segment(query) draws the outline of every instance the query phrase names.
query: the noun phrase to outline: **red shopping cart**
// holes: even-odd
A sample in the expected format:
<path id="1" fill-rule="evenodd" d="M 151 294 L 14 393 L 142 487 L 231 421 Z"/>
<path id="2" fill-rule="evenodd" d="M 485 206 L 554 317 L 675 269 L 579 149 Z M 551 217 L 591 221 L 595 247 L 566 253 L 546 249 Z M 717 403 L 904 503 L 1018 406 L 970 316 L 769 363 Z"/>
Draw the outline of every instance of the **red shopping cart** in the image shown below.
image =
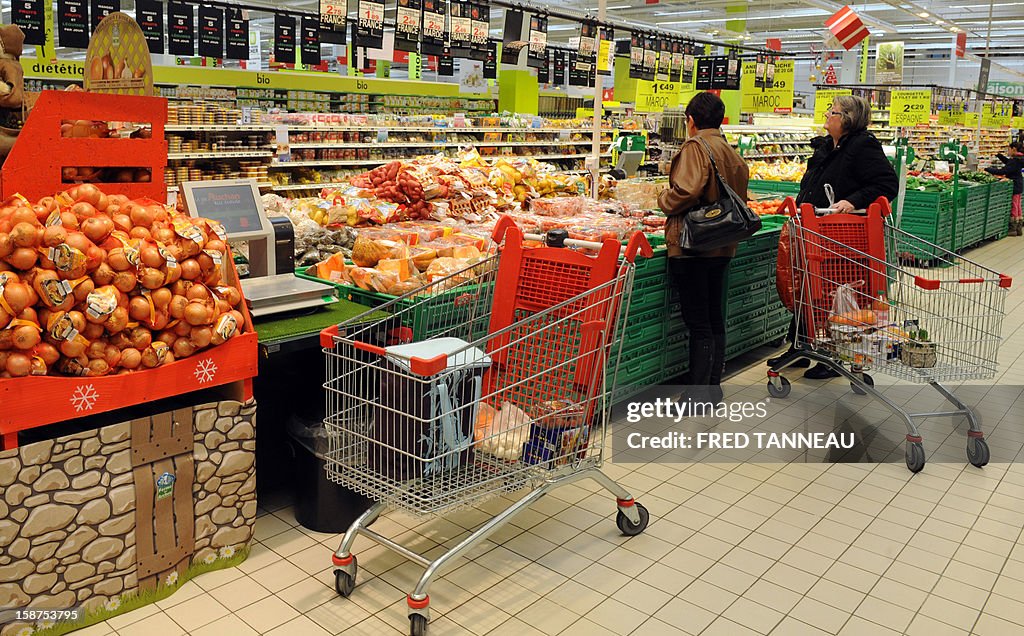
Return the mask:
<path id="1" fill-rule="evenodd" d="M 919 472 L 925 465 L 925 453 L 916 420 L 939 416 L 965 416 L 969 424 L 967 455 L 971 465 L 982 467 L 991 455 L 974 411 L 955 396 L 943 383 L 994 377 L 996 370 L 1006 295 L 1012 279 L 889 225 L 889 201 L 880 198 L 862 214 L 827 214 L 803 204 L 787 225 L 793 309 L 797 325 L 794 349 L 768 370 L 768 392 L 775 397 L 788 397 L 792 386 L 780 372 L 798 359 L 807 358 L 825 364 L 848 379 L 854 392 L 869 395 L 885 404 L 907 424 L 905 463 L 912 472 Z M 929 384 L 956 408 L 952 411 L 911 413 L 874 388 L 871 368 L 901 381 Z M 934 267 L 927 270 L 908 265 L 905 255 L 927 253 Z"/>
<path id="2" fill-rule="evenodd" d="M 625 248 L 610 239 L 601 244 L 575 242 L 550 232 L 547 244 L 527 245 L 520 230 L 506 217 L 495 227 L 493 255 L 322 333 L 327 369 L 327 477 L 377 501 L 351 525 L 334 556 L 337 592 L 347 598 L 354 590 L 358 566 L 351 546 L 360 533 L 426 568 L 407 601 L 412 635 L 424 634 L 429 618 L 429 586 L 438 573 L 552 489 L 589 477 L 616 496 L 618 528 L 626 535 L 637 535 L 646 528 L 650 515 L 629 493 L 600 471 L 621 342 L 621 324 L 627 314 L 636 254 L 652 255 L 645 237 L 637 233 Z M 449 551 L 431 560 L 369 528 L 388 507 L 426 516 L 441 516 L 502 494 L 528 488 L 533 491 L 469 534 Z M 594 257 L 575 250 L 573 245 L 598 250 Z"/>

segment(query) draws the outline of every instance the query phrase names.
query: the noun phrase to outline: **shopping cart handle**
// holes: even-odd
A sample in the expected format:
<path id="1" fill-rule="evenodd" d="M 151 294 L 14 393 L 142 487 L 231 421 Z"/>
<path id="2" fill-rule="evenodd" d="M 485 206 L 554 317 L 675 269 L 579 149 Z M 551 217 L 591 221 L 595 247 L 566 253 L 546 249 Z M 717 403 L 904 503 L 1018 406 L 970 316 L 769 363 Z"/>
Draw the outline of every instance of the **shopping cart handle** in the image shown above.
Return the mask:
<path id="1" fill-rule="evenodd" d="M 633 262 L 635 257 L 638 252 L 645 258 L 649 258 L 653 257 L 653 250 L 646 236 L 643 232 L 636 232 L 630 239 L 625 249 L 625 259 L 629 262 Z"/>
<path id="2" fill-rule="evenodd" d="M 884 197 L 880 197 L 871 205 L 877 205 L 879 206 L 882 217 L 886 217 L 890 216 L 892 211 L 890 203 L 888 199 Z"/>
<path id="3" fill-rule="evenodd" d="M 339 329 L 338 325 L 332 325 L 320 331 L 320 346 L 324 349 L 333 349 L 335 340 L 339 335 Z"/>
<path id="4" fill-rule="evenodd" d="M 776 212 L 778 214 L 783 214 L 792 217 L 796 216 L 797 210 L 795 199 L 788 195 L 779 206 Z"/>
<path id="5" fill-rule="evenodd" d="M 503 240 L 508 229 L 517 227 L 514 220 L 509 215 L 501 215 L 492 232 L 492 240 L 499 245 Z"/>

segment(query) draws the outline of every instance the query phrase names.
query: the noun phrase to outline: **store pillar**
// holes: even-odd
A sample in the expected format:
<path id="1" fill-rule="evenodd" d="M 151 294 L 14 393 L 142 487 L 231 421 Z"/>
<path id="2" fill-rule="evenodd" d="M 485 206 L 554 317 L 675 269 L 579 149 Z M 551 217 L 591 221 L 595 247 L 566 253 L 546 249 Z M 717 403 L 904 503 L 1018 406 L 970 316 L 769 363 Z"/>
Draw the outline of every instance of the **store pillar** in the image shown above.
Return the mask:
<path id="1" fill-rule="evenodd" d="M 517 70 L 500 70 L 499 75 L 499 111 L 538 115 L 539 87 L 536 75 L 529 71 Z"/>

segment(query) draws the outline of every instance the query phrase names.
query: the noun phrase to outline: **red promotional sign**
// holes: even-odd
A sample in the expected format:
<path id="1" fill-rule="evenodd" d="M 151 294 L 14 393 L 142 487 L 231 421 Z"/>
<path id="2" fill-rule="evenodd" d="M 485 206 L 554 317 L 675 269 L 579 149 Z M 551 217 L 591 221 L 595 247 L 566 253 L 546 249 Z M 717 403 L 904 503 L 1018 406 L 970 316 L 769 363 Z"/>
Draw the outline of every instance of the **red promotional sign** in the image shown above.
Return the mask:
<path id="1" fill-rule="evenodd" d="M 956 57 L 962 58 L 965 56 L 966 48 L 966 40 L 967 36 L 965 32 L 957 33 L 956 40 Z"/>
<path id="2" fill-rule="evenodd" d="M 768 49 L 776 51 L 782 51 L 782 44 L 781 39 L 777 38 L 768 38 L 766 41 L 766 45 Z"/>
<path id="3" fill-rule="evenodd" d="M 848 6 L 844 6 L 824 23 L 839 43 L 847 50 L 851 50 L 865 38 L 869 35 L 869 31 L 854 11 Z"/>

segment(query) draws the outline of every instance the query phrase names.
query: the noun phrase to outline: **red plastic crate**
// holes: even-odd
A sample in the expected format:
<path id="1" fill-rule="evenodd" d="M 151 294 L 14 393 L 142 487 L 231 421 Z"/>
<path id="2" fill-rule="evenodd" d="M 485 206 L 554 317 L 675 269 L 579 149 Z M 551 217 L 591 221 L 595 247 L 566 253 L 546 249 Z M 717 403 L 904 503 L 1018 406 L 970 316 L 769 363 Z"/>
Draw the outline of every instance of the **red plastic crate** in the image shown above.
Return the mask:
<path id="1" fill-rule="evenodd" d="M 19 193 L 33 202 L 45 196 L 51 196 L 74 185 L 62 183 L 62 167 L 126 167 L 151 169 L 151 181 L 146 183 L 97 183 L 106 194 L 123 194 L 132 199 L 146 197 L 163 202 L 167 196 L 164 173 L 167 162 L 168 145 L 164 137 L 164 128 L 167 117 L 167 100 L 163 98 L 56 91 L 43 91 L 33 107 L 16 143 L 0 171 L 0 193 L 4 199 Z M 90 139 L 61 137 L 62 120 L 82 120 L 144 122 L 152 125 L 152 139 Z"/>

